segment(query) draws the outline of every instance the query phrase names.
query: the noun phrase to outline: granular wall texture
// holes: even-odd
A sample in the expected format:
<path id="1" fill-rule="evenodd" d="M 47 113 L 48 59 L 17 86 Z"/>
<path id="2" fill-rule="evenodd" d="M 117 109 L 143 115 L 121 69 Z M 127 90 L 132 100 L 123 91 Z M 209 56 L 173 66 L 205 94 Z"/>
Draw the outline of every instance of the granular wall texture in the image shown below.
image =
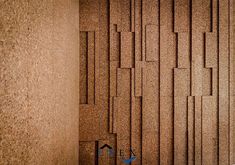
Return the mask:
<path id="1" fill-rule="evenodd" d="M 0 165 L 33 165 L 78 164 L 78 102 L 79 88 L 78 84 L 79 68 L 78 69 L 79 59 L 79 3 L 75 0 L 0 0 Z"/>

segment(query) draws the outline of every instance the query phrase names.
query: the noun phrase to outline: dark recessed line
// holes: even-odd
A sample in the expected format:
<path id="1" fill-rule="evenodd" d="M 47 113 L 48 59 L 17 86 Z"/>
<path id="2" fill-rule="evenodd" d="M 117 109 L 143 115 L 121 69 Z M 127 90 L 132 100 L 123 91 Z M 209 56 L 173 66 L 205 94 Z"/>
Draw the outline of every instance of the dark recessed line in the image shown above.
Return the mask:
<path id="1" fill-rule="evenodd" d="M 132 50 L 131 54 L 132 52 L 131 63 L 131 67 L 133 68 L 137 67 L 135 65 L 136 56 L 135 51 L 135 33 L 131 32 L 131 39 L 132 37 L 131 42 L 131 47 L 132 45 L 131 49 L 132 47 L 131 52 Z"/>
<path id="2" fill-rule="evenodd" d="M 118 74 L 118 67 L 120 67 L 119 65 L 116 69 L 115 67 L 115 71 L 116 75 L 115 73 L 116 81 L 115 85 L 116 83 L 115 87 L 116 86 L 115 88 L 117 89 L 115 89 L 116 93 L 116 96 L 118 96 L 118 83 L 119 85 L 118 81 L 118 77 L 119 79 Z M 118 62 L 118 66 L 120 63 L 121 62 Z M 109 79 L 109 81 L 110 81 L 110 80 Z"/>
<path id="3" fill-rule="evenodd" d="M 160 78 L 161 72 L 160 67 L 161 69 L 160 65 L 161 67 L 160 62 L 161 59 L 160 54 L 160 26 L 161 28 L 160 23 L 160 0 L 158 2 L 158 26 L 159 24 L 158 29 L 159 34 L 158 37 L 158 54 L 159 58 L 158 65 L 159 72 L 158 77 L 158 89 L 159 87 L 158 95 L 159 99 L 158 97 L 159 102 L 158 107 L 158 124 L 159 122 L 158 127 L 159 132 L 158 139 L 158 146 L 159 144 L 158 149 L 159 149 L 158 154 L 158 161 L 160 165 L 161 156 L 160 158 L 161 148 L 160 144 L 161 140 L 160 138 L 161 138 L 160 134 L 161 130 L 160 128 L 161 124 L 160 119 L 160 100 L 161 102 L 160 95 L 160 82 L 161 84 Z"/>
<path id="4" fill-rule="evenodd" d="M 176 33 L 176 67 L 179 68 L 179 59 L 178 46 L 179 42 L 178 44 L 179 37 L 179 33 Z"/>
<path id="5" fill-rule="evenodd" d="M 118 66 L 120 69 L 121 65 L 121 50 L 122 52 L 121 47 L 121 43 L 122 45 L 121 40 L 121 32 L 118 32 L 119 39 L 118 37 L 119 41 L 119 45 L 118 43 L 119 48 L 118 52 L 119 50 L 119 66 Z M 118 27 L 117 25 L 117 29 L 118 31 Z"/>
<path id="6" fill-rule="evenodd" d="M 129 29 L 131 33 L 132 31 L 132 27 L 133 29 L 132 24 L 132 20 L 133 22 L 132 17 L 132 0 L 129 0 L 130 9 L 129 12 L 130 17 L 129 18 L 130 24 Z"/>
<path id="7" fill-rule="evenodd" d="M 202 154 L 203 150 L 203 143 L 202 145 L 203 141 L 203 135 L 202 137 L 203 131 L 203 96 L 199 96 L 201 97 L 200 103 L 201 102 L 200 106 L 201 112 L 201 164 L 203 164 L 203 152 Z"/>
<path id="8" fill-rule="evenodd" d="M 213 68 L 209 68 L 210 70 L 210 80 L 211 78 L 210 83 L 210 95 L 213 95 L 214 92 L 213 87 Z"/>
<path id="9" fill-rule="evenodd" d="M 89 44 L 88 39 L 88 32 L 86 32 L 86 57 L 85 55 L 86 61 L 86 99 L 85 103 L 88 104 L 88 94 L 89 96 L 88 89 L 89 89 L 88 86 L 88 80 L 89 82 L 88 77 L 89 74 L 88 69 L 89 71 L 88 62 L 88 58 L 89 54 L 88 56 L 89 50 L 88 49 L 89 45 L 87 44 Z"/>
<path id="10" fill-rule="evenodd" d="M 174 100 L 175 96 L 175 91 L 174 93 L 175 89 L 174 91 L 175 87 L 175 83 L 173 83 L 173 98 L 172 103 L 173 101 L 172 107 L 173 111 L 173 115 L 172 118 L 173 116 L 173 121 L 172 125 L 173 127 L 172 131 L 173 135 L 172 133 L 173 139 L 173 143 L 172 148 L 173 154 L 172 152 L 173 161 L 172 159 L 174 165 L 175 161 L 174 163 L 175 155 L 174 157 L 175 153 L 175 147 L 174 149 L 175 143 L 174 144 L 175 140 L 175 107 L 174 109 L 175 102 L 175 98 Z M 174 79 L 175 79 L 174 74 L 174 69 L 173 71 L 173 76 L 172 74 L 173 78 Z"/>
<path id="11" fill-rule="evenodd" d="M 175 32 L 175 0 L 172 0 L 172 18 L 173 16 L 172 23 L 172 29 L 173 27 L 172 32 L 176 33 Z"/>
<path id="12" fill-rule="evenodd" d="M 140 15 L 141 13 L 140 22 L 140 28 L 141 26 L 140 30 L 141 36 L 140 34 L 141 45 L 140 43 L 141 47 L 140 45 L 141 51 L 141 57 L 140 55 L 141 59 L 140 58 L 141 62 L 143 59 L 143 45 L 142 41 L 143 43 L 143 38 L 142 34 L 143 30 L 142 27 L 143 29 L 142 24 L 142 11 L 143 13 L 142 8 L 142 0 L 140 0 L 140 9 L 141 7 L 140 11 L 141 9 L 140 13 L 141 11 Z"/>
<path id="13" fill-rule="evenodd" d="M 190 21 L 189 26 L 189 30 L 190 28 L 189 33 L 190 31 L 189 40 L 189 52 L 190 56 L 189 54 L 190 64 L 190 81 L 191 79 L 190 84 L 190 93 L 191 97 L 193 93 L 191 92 L 193 91 L 192 88 L 192 57 L 193 59 L 192 55 L 193 57 L 192 52 L 192 2 L 193 1 L 189 0 L 189 13 L 190 11 L 189 18 Z"/>
<path id="14" fill-rule="evenodd" d="M 98 165 L 99 163 L 99 154 L 98 141 L 95 141 L 95 165 Z"/>
<path id="15" fill-rule="evenodd" d="M 206 33 L 207 32 L 203 33 L 203 68 L 206 68 L 206 57 L 207 59 L 206 54 Z"/>
<path id="16" fill-rule="evenodd" d="M 210 32 L 213 32 L 213 27 L 214 29 L 213 24 L 214 20 L 213 19 L 213 0 L 210 0 L 210 21 L 211 19 L 210 24 Z"/>
<path id="17" fill-rule="evenodd" d="M 141 138 L 141 163 L 144 163 L 142 161 L 144 160 L 142 159 L 143 153 L 143 97 L 142 97 L 140 97 L 141 101 L 141 107 L 140 118 L 140 122 L 141 126 L 140 124 L 141 130 L 140 136 Z M 144 72 L 142 66 L 141 69 L 141 81 L 142 91 L 141 92 L 142 96 L 143 96 L 143 87 L 144 89 L 143 82 L 144 81 L 143 78 L 144 78 L 143 73 Z"/>
<path id="18" fill-rule="evenodd" d="M 188 129 L 189 125 L 188 127 L 189 123 L 189 118 L 188 120 L 189 111 L 188 113 L 189 109 L 189 107 L 188 103 L 189 105 L 189 100 L 187 96 L 186 99 L 186 137 L 187 135 L 186 142 L 186 147 L 187 145 L 186 149 L 187 147 L 186 152 L 186 156 L 187 154 L 186 158 L 186 162 L 189 162 L 189 127 Z"/>
<path id="19" fill-rule="evenodd" d="M 194 122 L 193 126 L 194 124 L 194 129 L 193 134 L 194 134 L 193 138 L 194 142 L 194 147 L 193 149 L 194 153 L 193 151 L 194 155 L 193 154 L 195 165 L 196 163 L 196 154 L 195 156 L 196 152 L 195 149 L 196 151 L 196 128 L 195 130 L 196 124 L 196 98 L 197 97 L 193 96 L 192 95 L 194 103 L 193 107 L 194 111 L 193 116 L 194 114 Z"/>
<path id="20" fill-rule="evenodd" d="M 95 98 L 96 90 L 96 84 L 95 86 L 96 82 L 96 57 L 97 59 L 96 52 L 96 45 L 95 41 L 96 37 L 95 38 L 96 33 L 94 31 L 94 51 L 93 49 L 94 55 L 93 53 L 94 59 L 94 68 L 93 72 L 94 70 L 94 75 L 93 80 L 94 78 L 93 85 L 93 90 L 94 88 L 93 95 L 94 95 L 93 98 L 94 98 L 93 103 L 94 105 L 96 102 L 96 96 Z"/>
<path id="21" fill-rule="evenodd" d="M 114 110 L 115 107 L 114 102 L 114 97 L 112 97 L 112 133 L 114 133 L 114 127 L 115 123 L 114 118 L 115 118 L 114 113 L 115 108 Z"/>
<path id="22" fill-rule="evenodd" d="M 230 82 L 231 84 L 230 79 L 230 73 L 231 75 L 230 68 L 231 67 L 230 64 L 231 56 L 230 52 L 231 54 L 230 49 L 231 49 L 230 44 L 230 22 L 231 24 L 230 19 L 231 21 L 230 16 L 230 0 L 228 0 L 228 21 L 229 19 L 228 24 L 228 59 L 229 57 L 228 62 L 228 82 L 229 80 L 228 87 L 228 129 L 229 127 L 228 132 L 228 146 L 229 144 L 228 151 L 228 160 L 230 165 L 230 146 L 231 148 L 230 141 L 230 133 L 231 135 L 230 128 L 231 130 L 230 125 L 230 120 L 231 116 L 230 109 L 231 108 L 230 105 Z"/>
<path id="23" fill-rule="evenodd" d="M 129 69 L 130 71 L 130 97 L 129 95 L 130 99 L 130 122 L 129 120 L 130 124 L 129 122 L 130 128 L 130 137 L 129 135 L 130 145 L 129 146 L 131 150 L 132 144 L 132 107 L 133 109 L 132 100 L 132 88 L 133 90 L 132 85 L 135 85 L 133 84 L 132 83 L 132 77 L 133 79 L 132 75 L 133 77 L 132 70 L 133 69 Z M 129 156 L 131 156 L 131 152 L 129 150 Z"/>
<path id="24" fill-rule="evenodd" d="M 141 110 L 140 115 L 140 130 L 141 128 L 140 132 L 141 130 L 140 137 L 140 161 L 142 164 L 142 147 L 143 141 L 142 143 L 143 136 L 142 129 L 143 131 L 142 126 L 143 125 L 142 122 L 143 124 L 142 117 L 142 112 L 143 114 L 142 109 L 142 97 L 140 97 L 140 112 Z"/>
<path id="25" fill-rule="evenodd" d="M 219 115 L 220 111 L 219 110 L 219 103 L 220 99 L 219 98 L 219 76 L 220 78 L 219 71 L 220 67 L 219 64 L 219 56 L 220 52 L 219 51 L 220 50 L 219 47 L 219 28 L 220 30 L 219 24 L 220 26 L 219 21 L 219 1 L 215 1 L 217 2 L 217 53 L 218 51 L 217 55 L 217 69 L 218 67 L 217 73 L 218 77 L 217 75 L 217 83 L 218 81 L 217 90 L 217 164 L 219 164 L 219 153 L 220 155 L 219 146 L 220 144 L 219 139 L 220 141 L 219 132 L 220 128 L 219 125 Z"/>

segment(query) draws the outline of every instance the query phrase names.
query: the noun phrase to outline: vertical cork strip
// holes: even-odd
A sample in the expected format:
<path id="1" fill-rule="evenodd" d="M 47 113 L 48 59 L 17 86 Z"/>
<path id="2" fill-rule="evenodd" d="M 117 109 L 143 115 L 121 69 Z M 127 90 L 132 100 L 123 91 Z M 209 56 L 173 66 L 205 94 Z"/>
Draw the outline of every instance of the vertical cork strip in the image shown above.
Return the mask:
<path id="1" fill-rule="evenodd" d="M 190 91 L 190 85 L 189 83 L 190 79 L 189 72 L 190 74 L 189 69 L 174 69 L 174 88 L 175 86 L 174 93 L 174 164 L 186 164 L 187 162 L 187 134 L 188 128 L 187 117 L 187 96 L 189 95 Z M 182 152 L 177 152 L 180 151 Z"/>
<path id="2" fill-rule="evenodd" d="M 203 96 L 202 99 L 202 160 L 203 164 L 213 165 L 216 164 L 217 159 L 216 148 L 216 141 L 215 139 L 217 135 L 216 134 L 216 126 L 215 124 L 217 119 L 216 112 L 216 97 L 210 96 Z"/>
<path id="3" fill-rule="evenodd" d="M 88 104 L 94 104 L 95 102 L 95 32 L 88 32 L 88 51 L 87 49 L 88 57 Z"/>
<path id="4" fill-rule="evenodd" d="M 175 0 L 174 3 L 174 8 L 175 12 L 174 17 L 174 32 L 189 32 L 190 28 L 190 0 Z"/>
<path id="5" fill-rule="evenodd" d="M 146 28 L 146 61 L 150 62 L 153 61 L 159 61 L 159 26 L 153 25 L 147 25 Z"/>
<path id="6" fill-rule="evenodd" d="M 158 63 L 154 62 L 149 62 L 147 66 L 145 67 L 143 75 L 144 75 L 143 93 L 143 97 L 142 128 L 142 164 L 159 164 L 159 132 L 159 78 Z"/>
<path id="7" fill-rule="evenodd" d="M 80 94 L 80 104 L 91 104 L 89 105 L 95 104 L 95 32 L 81 32 L 80 35 L 80 40 L 81 44 L 80 49 Z"/>
<path id="8" fill-rule="evenodd" d="M 181 68 L 189 68 L 190 66 L 190 38 L 189 33 L 178 33 L 177 38 L 178 39 L 177 42 L 178 58 L 178 66 L 176 67 Z"/>
<path id="9" fill-rule="evenodd" d="M 118 95 L 117 100 L 118 98 L 117 116 L 117 149 L 119 150 L 123 150 L 124 154 L 124 155 L 129 156 L 129 152 L 131 144 L 130 140 L 131 138 L 131 124 L 130 126 L 131 120 L 131 73 L 131 69 L 118 69 L 118 86 L 117 91 L 118 89 Z M 121 160 L 120 156 L 117 160 L 117 163 L 120 164 L 122 160 Z"/>
<path id="10" fill-rule="evenodd" d="M 229 61 L 229 37 L 228 33 L 229 27 L 229 22 L 228 18 L 229 14 L 229 0 L 224 0 L 226 1 L 219 1 L 219 23 L 220 21 L 219 28 L 219 60 L 219 84 L 218 82 L 219 90 L 219 142 L 219 163 L 220 165 L 224 165 L 229 164 L 230 159 L 229 156 L 229 105 L 229 101 L 228 97 L 229 93 Z"/>
<path id="11" fill-rule="evenodd" d="M 195 159 L 195 142 L 194 135 L 195 137 L 195 132 L 194 132 L 196 128 L 195 127 L 195 98 L 191 96 L 190 95 L 187 99 L 187 119 L 188 129 L 187 133 L 188 132 L 187 136 L 188 142 L 187 146 L 188 148 L 188 153 L 187 151 L 188 156 L 187 161 L 188 159 L 188 165 L 194 165 Z"/>
<path id="12" fill-rule="evenodd" d="M 134 47 L 133 49 L 134 43 L 133 41 L 134 37 L 134 33 L 130 32 L 121 32 L 121 68 L 132 68 L 134 65 Z"/>

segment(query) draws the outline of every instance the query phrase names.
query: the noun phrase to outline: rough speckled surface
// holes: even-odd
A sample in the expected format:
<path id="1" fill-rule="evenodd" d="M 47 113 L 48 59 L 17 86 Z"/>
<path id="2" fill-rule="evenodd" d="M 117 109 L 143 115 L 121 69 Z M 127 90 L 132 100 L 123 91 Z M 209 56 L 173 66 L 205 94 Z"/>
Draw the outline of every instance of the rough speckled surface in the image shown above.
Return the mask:
<path id="1" fill-rule="evenodd" d="M 78 164 L 78 92 L 78 56 L 78 19 L 79 5 L 78 0 L 20 0 L 12 0 L 8 1 L 4 0 L 0 0 L 0 165 L 15 165 L 28 164 L 32 165 L 67 164 Z"/>

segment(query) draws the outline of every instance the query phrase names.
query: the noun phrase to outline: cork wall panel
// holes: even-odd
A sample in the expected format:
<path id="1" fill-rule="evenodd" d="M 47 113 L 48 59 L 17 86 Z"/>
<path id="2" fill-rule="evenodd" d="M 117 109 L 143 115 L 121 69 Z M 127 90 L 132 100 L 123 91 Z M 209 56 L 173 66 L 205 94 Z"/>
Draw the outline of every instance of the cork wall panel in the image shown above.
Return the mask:
<path id="1" fill-rule="evenodd" d="M 136 158 L 131 164 L 135 165 L 146 164 L 153 165 L 194 165 L 230 165 L 234 163 L 233 111 L 233 71 L 232 26 L 233 0 L 80 0 L 80 57 L 81 61 L 80 66 L 80 147 L 84 148 L 80 152 L 80 164 L 119 164 L 124 164 L 124 160 L 132 156 Z M 114 154 L 100 153 L 99 147 L 105 144 L 111 145 Z"/>
<path id="2" fill-rule="evenodd" d="M 0 1 L 0 165 L 23 165 L 43 164 L 47 165 L 62 164 L 78 164 L 78 110 L 79 84 L 78 80 L 79 72 L 78 68 L 79 58 L 78 40 L 79 28 L 78 16 L 79 12 L 79 4 L 77 0 L 44 0 L 40 1 L 34 0 L 10 1 Z"/>

